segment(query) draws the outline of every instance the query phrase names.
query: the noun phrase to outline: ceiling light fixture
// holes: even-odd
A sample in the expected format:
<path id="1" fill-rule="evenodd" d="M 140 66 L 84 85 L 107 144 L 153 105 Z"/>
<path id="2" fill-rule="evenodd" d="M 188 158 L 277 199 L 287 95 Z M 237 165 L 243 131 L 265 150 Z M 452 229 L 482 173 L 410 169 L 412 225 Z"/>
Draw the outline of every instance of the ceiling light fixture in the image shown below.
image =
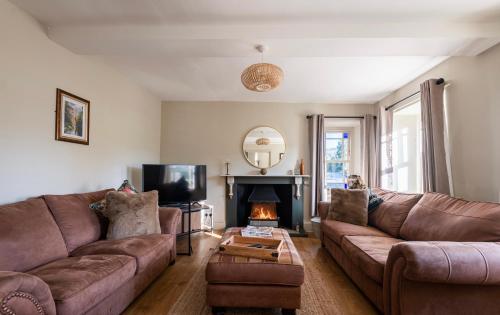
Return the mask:
<path id="1" fill-rule="evenodd" d="M 257 92 L 266 92 L 274 89 L 279 86 L 282 80 L 284 75 L 282 69 L 276 65 L 263 62 L 263 54 L 265 50 L 266 52 L 266 47 L 262 45 L 258 45 L 254 48 L 261 53 L 261 63 L 253 64 L 248 67 L 242 72 L 241 77 L 241 81 L 244 86 L 249 90 Z"/>
<path id="2" fill-rule="evenodd" d="M 261 145 L 269 145 L 271 142 L 272 141 L 268 138 L 264 136 L 264 132 L 262 130 L 261 133 L 261 137 L 256 140 L 256 144 L 260 146 Z"/>
<path id="3" fill-rule="evenodd" d="M 256 140 L 256 144 L 259 145 L 269 145 L 270 143 L 270 139 L 268 138 L 260 138 Z"/>

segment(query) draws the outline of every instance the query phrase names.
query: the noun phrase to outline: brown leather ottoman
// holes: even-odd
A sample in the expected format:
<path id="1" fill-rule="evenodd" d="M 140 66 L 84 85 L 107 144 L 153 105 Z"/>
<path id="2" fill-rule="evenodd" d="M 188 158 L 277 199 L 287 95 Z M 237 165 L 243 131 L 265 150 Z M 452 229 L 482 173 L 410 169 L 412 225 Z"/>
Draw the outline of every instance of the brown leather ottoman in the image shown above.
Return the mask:
<path id="1" fill-rule="evenodd" d="M 286 230 L 274 228 L 272 238 L 284 240 L 284 246 L 278 262 L 268 261 L 254 258 L 226 255 L 216 251 L 211 257 L 206 267 L 207 293 L 207 304 L 212 307 L 213 313 L 223 313 L 224 307 L 269 308 L 281 308 L 284 314 L 294 314 L 296 309 L 300 309 L 301 301 L 301 286 L 304 280 L 304 268 L 302 260 L 297 251 Z M 241 228 L 229 228 L 224 234 L 221 241 L 225 240 L 231 236 L 240 234 Z"/>

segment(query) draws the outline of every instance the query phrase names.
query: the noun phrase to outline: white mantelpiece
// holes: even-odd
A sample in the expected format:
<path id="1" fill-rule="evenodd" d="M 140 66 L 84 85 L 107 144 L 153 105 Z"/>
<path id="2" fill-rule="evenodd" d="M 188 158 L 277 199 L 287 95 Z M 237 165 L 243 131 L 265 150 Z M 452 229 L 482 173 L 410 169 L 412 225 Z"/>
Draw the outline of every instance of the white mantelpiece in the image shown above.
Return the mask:
<path id="1" fill-rule="evenodd" d="M 294 178 L 295 190 L 295 198 L 300 200 L 301 194 L 301 187 L 304 183 L 304 178 L 309 178 L 309 175 L 247 175 L 249 174 L 235 175 L 231 174 L 229 175 L 221 175 L 221 177 L 226 177 L 226 182 L 228 186 L 228 195 L 229 199 L 232 199 L 234 195 L 233 187 L 235 182 L 235 178 L 290 178 Z"/>

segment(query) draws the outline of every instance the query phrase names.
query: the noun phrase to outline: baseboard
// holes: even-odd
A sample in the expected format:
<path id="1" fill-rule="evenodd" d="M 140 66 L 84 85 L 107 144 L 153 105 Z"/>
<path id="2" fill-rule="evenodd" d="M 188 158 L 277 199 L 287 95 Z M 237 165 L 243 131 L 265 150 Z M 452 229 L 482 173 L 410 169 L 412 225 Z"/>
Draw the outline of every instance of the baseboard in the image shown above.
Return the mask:
<path id="1" fill-rule="evenodd" d="M 307 232 L 313 232 L 313 229 L 311 221 L 304 221 L 304 230 Z"/>

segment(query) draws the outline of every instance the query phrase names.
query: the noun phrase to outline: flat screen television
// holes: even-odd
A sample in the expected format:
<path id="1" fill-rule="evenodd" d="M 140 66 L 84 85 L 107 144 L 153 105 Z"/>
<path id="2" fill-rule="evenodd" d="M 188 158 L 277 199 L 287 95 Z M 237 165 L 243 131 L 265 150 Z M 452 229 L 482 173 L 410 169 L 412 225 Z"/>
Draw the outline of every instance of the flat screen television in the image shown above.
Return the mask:
<path id="1" fill-rule="evenodd" d="M 158 192 L 160 205 L 185 203 L 206 200 L 206 165 L 163 164 L 143 164 L 143 191 L 157 190 Z"/>

